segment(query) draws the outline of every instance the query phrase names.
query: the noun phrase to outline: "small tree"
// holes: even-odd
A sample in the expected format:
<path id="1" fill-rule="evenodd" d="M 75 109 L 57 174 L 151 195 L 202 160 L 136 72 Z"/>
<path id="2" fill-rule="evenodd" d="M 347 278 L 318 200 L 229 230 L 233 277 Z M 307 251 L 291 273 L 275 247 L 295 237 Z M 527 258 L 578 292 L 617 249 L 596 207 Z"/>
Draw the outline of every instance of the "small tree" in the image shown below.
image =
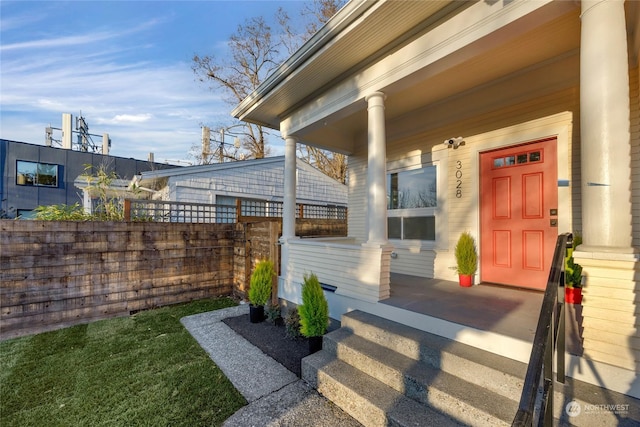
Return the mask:
<path id="1" fill-rule="evenodd" d="M 102 165 L 96 168 L 95 175 L 92 174 L 93 166 L 86 164 L 84 177 L 86 180 L 89 192 L 97 195 L 98 203 L 96 210 L 92 215 L 92 219 L 97 220 L 116 221 L 120 221 L 124 219 L 124 201 L 122 196 L 118 197 L 114 197 L 109 194 L 112 184 L 118 177 L 115 171 L 107 172 L 107 165 Z"/>
<path id="2" fill-rule="evenodd" d="M 250 280 L 250 286 L 248 295 L 250 303 L 255 306 L 264 306 L 268 300 L 271 294 L 273 277 L 275 275 L 275 271 L 273 263 L 271 260 L 262 260 L 257 263 Z"/>
<path id="3" fill-rule="evenodd" d="M 329 323 L 328 306 L 323 290 L 316 275 L 312 273 L 309 275 L 305 275 L 302 290 L 302 298 L 303 304 L 299 307 L 300 323 L 301 326 L 300 331 L 306 337 L 317 337 L 321 336 L 326 332 Z"/>
<path id="4" fill-rule="evenodd" d="M 457 270 L 460 275 L 473 275 L 477 269 L 477 252 L 475 240 L 471 234 L 467 232 L 463 232 L 461 235 L 455 248 L 455 256 L 457 264 Z"/>

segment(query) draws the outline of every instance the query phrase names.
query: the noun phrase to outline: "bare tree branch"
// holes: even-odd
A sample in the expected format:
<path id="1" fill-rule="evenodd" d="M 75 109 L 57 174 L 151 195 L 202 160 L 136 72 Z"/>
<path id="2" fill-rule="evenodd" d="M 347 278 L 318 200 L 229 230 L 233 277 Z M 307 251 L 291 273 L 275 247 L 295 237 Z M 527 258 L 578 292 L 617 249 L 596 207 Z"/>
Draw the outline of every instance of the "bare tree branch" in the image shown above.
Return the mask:
<path id="1" fill-rule="evenodd" d="M 223 57 L 194 55 L 191 67 L 198 81 L 209 86 L 211 90 L 221 93 L 224 101 L 234 107 L 252 93 L 286 59 L 285 55 L 290 56 L 326 22 L 336 13 L 346 0 L 314 0 L 302 10 L 303 23 L 305 20 L 304 31 L 296 32 L 287 13 L 280 7 L 275 16 L 280 31 L 274 32 L 263 17 L 255 17 L 238 26 L 235 33 L 228 40 L 229 56 Z M 213 154 L 208 155 L 192 148 L 196 162 L 204 163 L 229 158 L 262 158 L 268 156 L 271 151 L 267 143 L 268 129 L 246 123 L 241 134 L 241 146 L 244 152 L 226 153 L 218 152 L 218 158 Z M 303 150 L 305 160 L 342 182 L 346 181 L 346 160 L 344 156 L 310 148 Z"/>

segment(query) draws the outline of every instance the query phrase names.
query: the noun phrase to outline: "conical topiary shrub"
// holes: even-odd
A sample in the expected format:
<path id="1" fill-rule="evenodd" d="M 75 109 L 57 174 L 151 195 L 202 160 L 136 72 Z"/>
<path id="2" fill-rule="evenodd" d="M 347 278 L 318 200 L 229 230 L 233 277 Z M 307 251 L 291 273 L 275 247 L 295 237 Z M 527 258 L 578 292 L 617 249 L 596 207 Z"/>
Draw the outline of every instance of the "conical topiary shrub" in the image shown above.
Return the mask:
<path id="1" fill-rule="evenodd" d="M 460 236 L 455 249 L 456 266 L 460 281 L 460 285 L 467 287 L 472 285 L 472 276 L 476 273 L 478 258 L 475 240 L 471 234 L 467 232 L 463 232 Z"/>
<path id="2" fill-rule="evenodd" d="M 250 279 L 250 286 L 248 295 L 251 306 L 250 307 L 250 319 L 252 323 L 257 323 L 264 320 L 264 306 L 268 300 L 271 294 L 273 279 L 275 272 L 273 262 L 269 260 L 262 260 L 257 263 Z"/>
<path id="3" fill-rule="evenodd" d="M 327 330 L 329 322 L 328 305 L 322 288 L 316 274 L 304 275 L 304 281 L 302 289 L 302 304 L 298 309 L 300 317 L 300 331 L 304 336 L 309 338 L 310 351 L 313 352 L 319 350 L 322 344 L 322 336 Z"/>

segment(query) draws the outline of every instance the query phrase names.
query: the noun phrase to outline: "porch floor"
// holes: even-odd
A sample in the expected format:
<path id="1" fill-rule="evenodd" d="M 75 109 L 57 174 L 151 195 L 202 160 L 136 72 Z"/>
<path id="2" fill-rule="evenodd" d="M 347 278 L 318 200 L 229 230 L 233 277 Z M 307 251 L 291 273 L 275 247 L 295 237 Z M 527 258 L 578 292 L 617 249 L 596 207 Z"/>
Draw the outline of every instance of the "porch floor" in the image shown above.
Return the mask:
<path id="1" fill-rule="evenodd" d="M 543 292 L 486 284 L 482 284 L 468 288 L 460 287 L 457 282 L 391 273 L 391 296 L 380 303 L 478 329 L 532 342 L 534 337 L 543 297 Z M 573 354 L 582 355 L 582 348 L 580 335 L 581 313 L 581 305 L 565 304 L 566 322 L 567 351 Z"/>

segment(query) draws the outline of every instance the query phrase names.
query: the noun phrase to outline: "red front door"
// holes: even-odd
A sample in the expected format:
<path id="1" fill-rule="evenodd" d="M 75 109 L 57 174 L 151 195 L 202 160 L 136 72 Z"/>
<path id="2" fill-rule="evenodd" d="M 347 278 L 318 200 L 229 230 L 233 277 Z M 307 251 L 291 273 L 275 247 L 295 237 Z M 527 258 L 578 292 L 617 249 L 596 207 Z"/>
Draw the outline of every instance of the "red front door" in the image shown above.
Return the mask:
<path id="1" fill-rule="evenodd" d="M 480 185 L 481 225 L 480 265 L 482 281 L 528 288 L 545 289 L 558 231 L 557 226 L 558 211 L 556 138 L 545 140 L 480 154 L 481 181 Z"/>

